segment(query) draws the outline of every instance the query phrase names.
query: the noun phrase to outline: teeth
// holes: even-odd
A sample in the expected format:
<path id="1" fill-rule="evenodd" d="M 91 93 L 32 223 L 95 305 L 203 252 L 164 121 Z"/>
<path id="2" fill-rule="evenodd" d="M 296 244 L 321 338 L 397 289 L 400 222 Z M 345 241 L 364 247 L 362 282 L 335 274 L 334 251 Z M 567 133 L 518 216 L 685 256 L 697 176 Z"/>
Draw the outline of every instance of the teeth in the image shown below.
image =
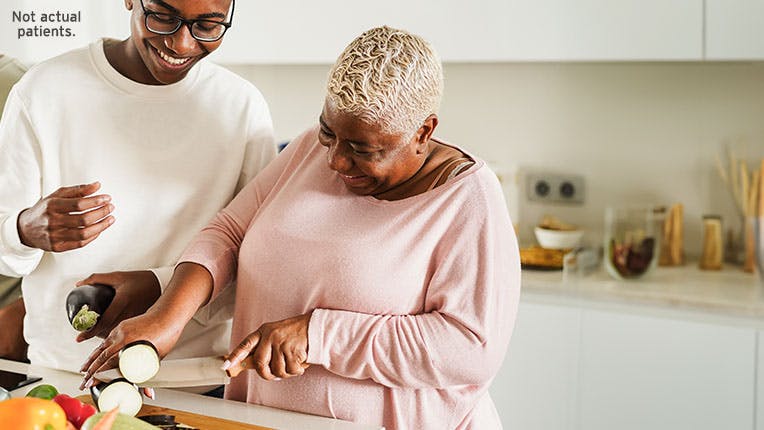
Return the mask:
<path id="1" fill-rule="evenodd" d="M 185 63 L 189 60 L 189 58 L 185 58 L 179 59 L 172 57 L 171 57 L 163 52 L 157 50 L 157 51 L 161 57 L 162 58 L 169 63 L 173 65 L 181 65 Z"/>

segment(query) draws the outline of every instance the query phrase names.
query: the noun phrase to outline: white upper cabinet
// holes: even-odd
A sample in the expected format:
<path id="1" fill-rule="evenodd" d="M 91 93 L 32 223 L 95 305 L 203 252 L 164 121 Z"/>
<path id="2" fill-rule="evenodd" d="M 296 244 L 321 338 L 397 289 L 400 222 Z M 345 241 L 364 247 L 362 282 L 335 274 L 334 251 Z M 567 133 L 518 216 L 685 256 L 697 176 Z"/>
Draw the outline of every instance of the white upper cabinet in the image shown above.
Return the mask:
<path id="1" fill-rule="evenodd" d="M 232 63 L 333 63 L 347 44 L 364 31 L 375 26 L 386 25 L 407 30 L 420 35 L 432 42 L 444 61 L 500 61 L 510 58 L 508 18 L 512 3 L 505 0 L 389 0 L 382 2 L 369 2 L 345 0 L 305 1 L 286 0 L 273 2 L 260 2 L 240 0 L 237 4 L 234 26 L 226 36 L 226 41 L 216 55 L 219 62 Z"/>
<path id="2" fill-rule="evenodd" d="M 703 9 L 701 0 L 575 0 L 510 0 L 510 13 L 505 20 L 510 32 L 508 60 L 593 61 L 642 60 L 698 60 L 702 58 Z"/>
<path id="3" fill-rule="evenodd" d="M 702 60 L 703 24 L 703 0 L 489 0 L 390 0 L 383 2 L 362 2 L 346 0 L 327 0 L 320 2 L 301 2 L 285 0 L 276 2 L 238 1 L 234 27 L 226 36 L 226 41 L 216 55 L 218 61 L 226 63 L 333 63 L 340 52 L 352 39 L 368 28 L 384 24 L 405 29 L 431 40 L 445 62 L 553 61 L 684 60 Z"/>
<path id="4" fill-rule="evenodd" d="M 709 60 L 759 60 L 764 59 L 764 0 L 706 0 L 706 54 L 705 58 Z"/>

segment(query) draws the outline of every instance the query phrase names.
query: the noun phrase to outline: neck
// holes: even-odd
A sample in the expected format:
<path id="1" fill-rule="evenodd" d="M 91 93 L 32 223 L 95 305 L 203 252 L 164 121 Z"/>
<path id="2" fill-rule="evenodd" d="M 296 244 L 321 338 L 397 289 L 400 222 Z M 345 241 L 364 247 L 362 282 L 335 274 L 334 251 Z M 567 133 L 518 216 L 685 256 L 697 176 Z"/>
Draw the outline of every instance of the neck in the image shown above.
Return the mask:
<path id="1" fill-rule="evenodd" d="M 145 65 L 131 38 L 121 41 L 110 39 L 105 39 L 103 47 L 106 58 L 110 65 L 122 75 L 129 79 L 142 84 L 151 85 L 163 85 L 153 77 Z"/>
<path id="2" fill-rule="evenodd" d="M 421 162 L 415 172 L 407 179 L 395 187 L 381 193 L 374 195 L 375 198 L 382 200 L 399 200 L 419 194 L 427 190 L 428 183 L 421 180 L 426 177 L 436 168 L 439 163 L 433 162 L 433 155 L 436 153 L 437 143 L 430 140 L 427 145 L 426 149 L 421 158 Z"/>

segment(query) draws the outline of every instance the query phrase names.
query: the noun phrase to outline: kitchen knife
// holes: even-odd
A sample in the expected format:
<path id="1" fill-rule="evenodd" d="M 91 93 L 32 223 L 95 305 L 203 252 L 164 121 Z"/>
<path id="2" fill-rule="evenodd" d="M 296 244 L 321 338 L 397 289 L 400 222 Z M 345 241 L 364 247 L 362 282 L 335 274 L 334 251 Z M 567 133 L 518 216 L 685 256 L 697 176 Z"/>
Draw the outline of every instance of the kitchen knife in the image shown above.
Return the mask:
<path id="1" fill-rule="evenodd" d="M 217 357 L 206 357 L 166 360 L 161 360 L 159 370 L 154 377 L 139 385 L 143 387 L 169 388 L 224 385 L 230 382 L 230 378 L 236 376 L 243 370 L 253 368 L 252 356 L 248 356 L 242 362 L 226 371 L 221 369 L 225 359 L 222 355 Z M 95 379 L 106 382 L 123 377 L 117 368 L 94 374 Z"/>

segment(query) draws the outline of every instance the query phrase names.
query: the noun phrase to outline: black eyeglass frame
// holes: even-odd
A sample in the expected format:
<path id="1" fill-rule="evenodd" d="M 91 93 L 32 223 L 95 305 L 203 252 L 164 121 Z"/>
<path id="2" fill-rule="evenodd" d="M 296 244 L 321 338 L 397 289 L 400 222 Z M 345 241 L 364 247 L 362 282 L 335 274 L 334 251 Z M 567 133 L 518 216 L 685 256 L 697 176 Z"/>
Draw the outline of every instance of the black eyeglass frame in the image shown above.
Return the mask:
<path id="1" fill-rule="evenodd" d="M 171 35 L 177 32 L 183 25 L 187 26 L 192 37 L 199 42 L 214 42 L 221 39 L 232 25 L 235 8 L 235 0 L 232 0 L 231 11 L 228 22 L 223 22 L 206 19 L 186 19 L 180 16 L 164 13 L 146 10 L 142 0 L 140 2 L 144 16 L 144 25 L 146 29 L 152 33 L 160 35 Z M 166 32 L 161 32 L 153 30 L 149 27 L 148 20 L 153 15 L 171 16 L 179 22 L 174 30 Z M 198 22 L 202 22 L 224 26 L 224 30 L 218 37 L 213 39 L 197 37 L 193 32 L 193 25 Z"/>

